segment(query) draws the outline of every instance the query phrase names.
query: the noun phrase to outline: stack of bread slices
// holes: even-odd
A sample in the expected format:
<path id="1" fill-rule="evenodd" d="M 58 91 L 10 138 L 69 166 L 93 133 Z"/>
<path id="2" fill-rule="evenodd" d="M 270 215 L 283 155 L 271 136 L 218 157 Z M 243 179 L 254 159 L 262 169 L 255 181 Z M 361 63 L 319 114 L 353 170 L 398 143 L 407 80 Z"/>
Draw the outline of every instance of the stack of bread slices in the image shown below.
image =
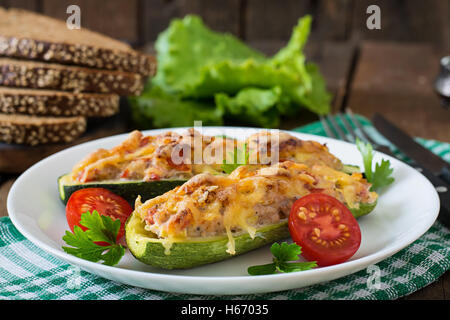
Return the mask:
<path id="1" fill-rule="evenodd" d="M 17 9 L 4 9 L 0 7 L 0 142 L 29 145 L 70 142 L 86 131 L 87 123 L 86 118 L 109 117 L 119 112 L 119 96 L 131 96 L 140 94 L 147 79 L 156 73 L 156 62 L 154 57 L 135 51 L 127 44 L 86 29 L 69 29 L 65 22 L 35 13 Z"/>

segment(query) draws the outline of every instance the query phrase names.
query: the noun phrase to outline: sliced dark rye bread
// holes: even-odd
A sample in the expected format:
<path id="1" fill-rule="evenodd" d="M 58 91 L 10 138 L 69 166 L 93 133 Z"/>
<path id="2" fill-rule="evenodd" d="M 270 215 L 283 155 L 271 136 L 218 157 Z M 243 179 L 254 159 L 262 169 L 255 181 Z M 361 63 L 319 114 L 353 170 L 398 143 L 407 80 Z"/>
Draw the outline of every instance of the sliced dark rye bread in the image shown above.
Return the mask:
<path id="1" fill-rule="evenodd" d="M 75 92 L 110 93 L 124 96 L 135 95 L 139 95 L 142 91 L 144 84 L 144 78 L 139 74 L 116 71 L 103 70 L 57 64 L 21 60 L 5 58 L 0 58 L 0 85 L 10 87 L 15 87 L 56 90 Z"/>
<path id="2" fill-rule="evenodd" d="M 58 91 L 0 87 L 0 112 L 8 114 L 23 114 L 43 116 L 63 116 L 67 117 L 74 116 L 97 117 L 109 117 L 119 112 L 119 96 L 112 94 L 76 93 Z"/>
<path id="3" fill-rule="evenodd" d="M 82 117 L 37 117 L 25 115 L 12 115 L 0 114 L 0 142 L 5 142 L 11 144 L 22 144 L 34 146 L 34 145 L 43 144 L 67 142 L 71 142 L 85 132 L 86 128 L 86 119 Z"/>
<path id="4" fill-rule="evenodd" d="M 141 53 L 134 50 L 127 44 L 84 28 L 71 30 L 67 27 L 66 22 L 28 11 L 19 9 L 4 9 L 0 7 L 0 55 L 4 56 L 74 65 L 104 69 L 138 73 L 145 76 L 153 76 L 156 71 L 156 61 L 153 56 Z"/>

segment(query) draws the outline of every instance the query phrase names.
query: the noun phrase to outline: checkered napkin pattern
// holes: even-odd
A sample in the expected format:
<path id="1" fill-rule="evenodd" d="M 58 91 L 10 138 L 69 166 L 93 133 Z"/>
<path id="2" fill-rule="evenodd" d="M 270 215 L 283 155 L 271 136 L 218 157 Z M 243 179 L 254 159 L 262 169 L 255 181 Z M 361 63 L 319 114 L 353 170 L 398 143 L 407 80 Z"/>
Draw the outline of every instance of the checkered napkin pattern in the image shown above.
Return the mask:
<path id="1" fill-rule="evenodd" d="M 2 217 L 0 221 L 0 299 L 30 299 L 41 300 L 54 299 L 87 300 L 143 299 L 151 300 L 186 299 L 234 299 L 249 300 L 258 299 L 262 300 L 277 299 L 290 300 L 307 299 L 314 300 L 337 299 L 396 299 L 412 293 L 435 281 L 450 268 L 450 230 L 436 222 L 423 236 L 407 247 L 394 255 L 364 270 L 332 281 L 298 289 L 271 293 L 233 296 L 213 296 L 191 295 L 161 292 L 121 284 L 86 272 L 46 253 L 21 235 L 13 225 L 8 217 Z M 417 139 L 423 145 L 450 162 L 450 144 L 431 140 Z M 321 123 L 317 122 L 297 129 L 294 131 L 326 136 Z M 359 118 L 377 142 L 388 143 L 371 125 L 365 118 Z"/>

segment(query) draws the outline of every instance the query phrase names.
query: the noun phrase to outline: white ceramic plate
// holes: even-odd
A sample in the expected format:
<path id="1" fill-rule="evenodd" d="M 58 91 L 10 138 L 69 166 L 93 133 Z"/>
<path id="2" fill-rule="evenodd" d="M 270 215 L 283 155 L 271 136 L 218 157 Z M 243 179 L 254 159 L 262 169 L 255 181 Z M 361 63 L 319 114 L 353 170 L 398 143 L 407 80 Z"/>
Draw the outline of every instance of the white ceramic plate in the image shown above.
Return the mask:
<path id="1" fill-rule="evenodd" d="M 91 262 L 66 254 L 61 248 L 64 243 L 61 238 L 68 229 L 64 206 L 59 199 L 57 187 L 57 177 L 70 171 L 74 164 L 89 153 L 99 148 L 110 148 L 123 141 L 127 135 L 119 135 L 82 144 L 57 153 L 37 163 L 20 176 L 14 184 L 9 194 L 7 204 L 9 214 L 13 223 L 22 234 L 40 248 L 82 269 L 106 278 L 131 285 L 163 291 L 198 294 L 248 294 L 293 289 L 331 280 L 359 271 L 388 257 L 410 244 L 428 230 L 437 217 L 439 210 L 438 195 L 430 182 L 413 168 L 395 159 L 377 152 L 374 160 L 379 162 L 382 157 L 390 160 L 394 169 L 395 182 L 380 197 L 376 209 L 369 215 L 359 219 L 362 235 L 361 247 L 347 263 L 300 272 L 259 276 L 249 276 L 246 271 L 249 266 L 271 262 L 271 255 L 268 246 L 225 261 L 187 270 L 168 271 L 151 267 L 135 260 L 128 251 L 118 265 L 113 267 Z M 361 157 L 355 145 L 323 137 L 297 133 L 291 133 L 299 138 L 318 141 L 327 144 L 331 152 L 341 159 L 344 163 L 362 166 Z M 203 127 L 203 134 L 212 135 L 224 134 L 241 139 L 259 130 L 248 128 Z M 151 135 L 160 133 L 165 130 L 154 130 L 144 132 Z M 172 131 L 182 132 L 187 129 L 179 128 Z"/>

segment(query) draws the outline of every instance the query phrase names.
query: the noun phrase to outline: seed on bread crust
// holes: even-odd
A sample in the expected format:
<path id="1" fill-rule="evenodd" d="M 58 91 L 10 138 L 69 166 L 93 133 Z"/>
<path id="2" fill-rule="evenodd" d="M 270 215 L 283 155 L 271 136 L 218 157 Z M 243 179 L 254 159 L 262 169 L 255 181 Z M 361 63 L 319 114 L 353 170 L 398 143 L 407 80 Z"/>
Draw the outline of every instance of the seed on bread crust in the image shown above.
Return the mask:
<path id="1" fill-rule="evenodd" d="M 97 117 L 107 117 L 118 113 L 119 109 L 119 96 L 112 94 L 76 93 L 58 91 L 0 87 L 0 112 L 8 114 L 23 114 L 43 116 L 63 116 L 67 117 L 74 116 Z"/>
<path id="2" fill-rule="evenodd" d="M 38 62 L 25 61 L 6 58 L 0 58 L 0 85 L 11 87 L 17 87 L 37 89 L 43 89 L 67 91 L 77 93 L 81 92 L 104 93 L 109 93 L 126 96 L 131 95 L 138 95 L 142 92 L 144 84 L 144 78 L 138 74 L 114 71 L 103 70 Z M 115 85 L 117 82 L 119 86 Z"/>
<path id="3" fill-rule="evenodd" d="M 69 117 L 65 118 L 45 117 L 36 117 L 24 115 L 8 115 L 0 114 L 0 141 L 11 144 L 21 144 L 33 146 L 41 144 L 60 143 L 67 143 L 74 140 L 86 131 L 86 119 L 83 117 Z"/>
<path id="4" fill-rule="evenodd" d="M 134 73 L 138 73 L 144 76 L 151 76 L 155 74 L 156 68 L 156 61 L 154 57 L 134 50 L 126 43 L 84 28 L 72 30 L 67 29 L 65 21 L 60 20 L 33 12 L 14 8 L 6 9 L 0 8 L 0 55 L 9 57 L 82 66 L 102 69 L 117 70 Z"/>

